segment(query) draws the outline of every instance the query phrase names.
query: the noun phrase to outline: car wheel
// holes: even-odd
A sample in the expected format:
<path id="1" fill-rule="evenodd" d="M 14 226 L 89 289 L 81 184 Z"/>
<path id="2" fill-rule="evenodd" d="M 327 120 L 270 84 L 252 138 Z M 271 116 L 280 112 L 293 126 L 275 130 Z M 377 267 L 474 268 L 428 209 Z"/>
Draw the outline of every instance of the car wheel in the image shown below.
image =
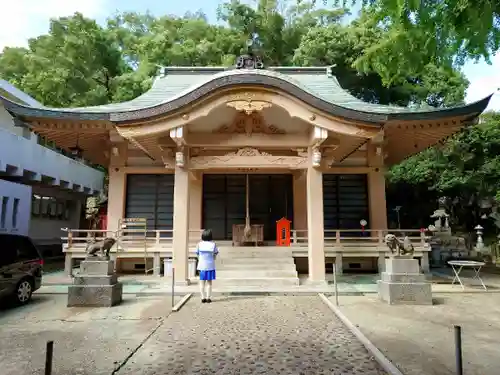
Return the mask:
<path id="1" fill-rule="evenodd" d="M 15 297 L 16 302 L 20 304 L 25 304 L 30 301 L 31 297 L 32 297 L 33 289 L 32 283 L 27 279 L 22 279 L 18 284 L 16 288 L 16 292 Z"/>

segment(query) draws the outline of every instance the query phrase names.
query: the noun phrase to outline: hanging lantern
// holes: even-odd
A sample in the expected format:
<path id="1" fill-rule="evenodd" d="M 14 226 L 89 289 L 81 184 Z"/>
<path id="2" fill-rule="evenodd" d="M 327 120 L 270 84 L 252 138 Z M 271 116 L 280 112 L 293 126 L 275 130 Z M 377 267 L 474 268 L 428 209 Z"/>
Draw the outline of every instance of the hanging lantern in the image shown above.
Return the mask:
<path id="1" fill-rule="evenodd" d="M 75 157 L 76 158 L 81 158 L 83 153 L 83 149 L 82 149 L 77 145 L 74 146 L 69 148 L 69 149 L 71 156 Z"/>
<path id="2" fill-rule="evenodd" d="M 81 158 L 83 154 L 83 149 L 79 147 L 79 134 L 77 134 L 76 142 L 75 146 L 69 147 L 69 150 L 72 157 L 77 158 Z"/>

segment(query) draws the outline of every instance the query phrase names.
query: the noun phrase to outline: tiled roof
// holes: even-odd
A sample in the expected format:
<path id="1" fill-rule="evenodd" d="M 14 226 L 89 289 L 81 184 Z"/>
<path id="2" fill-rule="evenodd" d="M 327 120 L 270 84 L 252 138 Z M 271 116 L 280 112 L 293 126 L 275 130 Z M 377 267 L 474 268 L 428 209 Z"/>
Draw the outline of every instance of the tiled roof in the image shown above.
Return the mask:
<path id="1" fill-rule="evenodd" d="M 167 73 L 165 77 L 157 78 L 149 91 L 131 101 L 91 107 L 56 109 L 61 111 L 98 112 L 117 112 L 141 109 L 155 106 L 167 102 L 188 92 L 218 77 L 236 75 L 250 72 L 243 70 L 228 70 L 222 67 L 206 68 L 191 67 L 187 68 L 182 67 L 166 69 Z M 265 70 L 250 70 L 254 74 L 259 74 L 276 77 L 292 83 L 315 96 L 333 104 L 356 110 L 386 113 L 403 112 L 412 111 L 409 108 L 368 103 L 358 99 L 342 88 L 335 77 L 327 74 L 327 67 L 300 68 L 284 67 L 271 67 Z"/>
<path id="2" fill-rule="evenodd" d="M 368 103 L 356 98 L 342 88 L 335 77 L 329 74 L 329 68 L 323 67 L 270 67 L 266 69 L 229 69 L 222 67 L 174 67 L 164 69 L 164 76 L 156 79 L 151 89 L 142 95 L 130 101 L 98 106 L 74 108 L 49 108 L 41 106 L 29 108 L 1 97 L 7 109 L 13 113 L 22 116 L 61 118 L 88 120 L 105 120 L 119 122 L 157 116 L 177 109 L 212 92 L 218 88 L 233 85 L 263 85 L 286 90 L 317 108 L 342 117 L 377 123 L 381 123 L 391 118 L 419 119 L 457 115 L 478 114 L 487 106 L 490 98 L 468 105 L 454 108 L 434 109 L 400 107 Z"/>

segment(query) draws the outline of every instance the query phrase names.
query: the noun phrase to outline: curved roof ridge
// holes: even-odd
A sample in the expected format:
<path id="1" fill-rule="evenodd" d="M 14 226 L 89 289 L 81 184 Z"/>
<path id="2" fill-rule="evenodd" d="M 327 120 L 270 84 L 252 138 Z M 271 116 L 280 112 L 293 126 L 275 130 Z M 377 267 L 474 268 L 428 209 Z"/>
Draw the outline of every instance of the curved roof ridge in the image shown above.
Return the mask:
<path id="1" fill-rule="evenodd" d="M 277 77 L 287 81 L 293 84 L 309 94 L 319 97 L 324 100 L 330 101 L 328 96 L 321 92 L 312 89 L 298 79 L 311 74 L 316 78 L 323 80 L 329 80 L 341 90 L 344 101 L 355 103 L 362 105 L 372 104 L 357 98 L 341 86 L 336 77 L 328 74 L 329 67 L 324 66 L 320 67 L 270 67 L 261 70 L 249 69 L 227 69 L 223 67 L 167 67 L 164 71 L 166 75 L 155 79 L 150 89 L 136 98 L 123 102 L 106 104 L 97 106 L 93 106 L 66 108 L 50 108 L 64 112 L 69 112 L 74 111 L 91 113 L 95 111 L 100 113 L 104 110 L 122 112 L 133 111 L 137 110 L 136 104 L 143 104 L 147 102 L 149 105 L 142 105 L 141 108 L 145 109 L 164 104 L 170 101 L 175 100 L 222 76 L 228 76 L 242 74 L 260 74 Z M 182 87 L 178 87 L 176 93 L 172 95 L 165 95 L 165 91 L 170 91 L 171 80 L 168 78 L 182 75 L 185 79 L 187 74 L 192 78 L 196 78 L 196 82 L 190 82 L 187 86 L 183 80 Z M 307 76 L 308 80 L 313 77 Z M 405 107 L 394 107 L 400 109 Z"/>
<path id="2" fill-rule="evenodd" d="M 220 68 L 205 68 L 206 74 L 181 74 L 181 71 L 196 71 L 190 67 L 184 67 L 175 74 L 169 74 L 156 80 L 149 91 L 130 101 L 93 107 L 67 108 L 33 108 L 14 102 L 7 98 L 2 98 L 5 106 L 10 112 L 22 116 L 54 118 L 68 118 L 84 120 L 105 120 L 117 123 L 133 121 L 161 116 L 180 109 L 184 106 L 208 96 L 216 90 L 238 86 L 243 87 L 261 86 L 283 91 L 301 100 L 316 109 L 339 117 L 376 124 L 382 124 L 391 119 L 412 120 L 422 120 L 453 115 L 462 116 L 477 115 L 485 109 L 489 102 L 491 96 L 475 103 L 449 108 L 435 108 L 428 110 L 421 108 L 396 107 L 365 102 L 357 98 L 341 87 L 336 77 L 332 76 L 326 67 L 311 67 L 311 69 L 297 69 L 285 67 L 276 70 L 268 69 L 241 69 L 221 70 L 214 74 L 208 73 Z"/>

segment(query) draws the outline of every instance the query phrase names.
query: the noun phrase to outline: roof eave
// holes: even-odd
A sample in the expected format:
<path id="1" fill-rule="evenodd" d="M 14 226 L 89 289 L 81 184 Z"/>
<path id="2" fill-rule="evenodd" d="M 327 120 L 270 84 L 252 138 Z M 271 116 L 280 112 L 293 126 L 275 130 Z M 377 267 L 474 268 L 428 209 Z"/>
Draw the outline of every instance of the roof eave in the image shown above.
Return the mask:
<path id="1" fill-rule="evenodd" d="M 461 106 L 455 107 L 434 109 L 429 111 L 410 112 L 402 113 L 394 113 L 388 115 L 388 120 L 404 120 L 408 121 L 431 120 L 453 117 L 460 117 L 472 115 L 478 116 L 480 114 L 486 109 L 493 95 L 492 94 L 478 101 Z"/>
<path id="2" fill-rule="evenodd" d="M 36 108 L 20 104 L 0 96 L 7 110 L 17 116 L 53 119 L 59 119 L 73 121 L 110 121 L 118 125 L 149 119 L 157 118 L 179 110 L 193 102 L 200 100 L 212 94 L 214 90 L 239 86 L 259 86 L 284 91 L 301 100 L 316 109 L 334 116 L 350 120 L 359 121 L 380 126 L 391 120 L 412 121 L 427 120 L 470 115 L 478 115 L 484 111 L 488 105 L 492 95 L 473 103 L 458 107 L 425 111 L 394 113 L 390 114 L 377 112 L 361 111 L 332 103 L 325 100 L 282 78 L 260 74 L 247 73 L 230 76 L 220 76 L 209 81 L 189 92 L 172 100 L 149 107 L 126 111 L 110 112 L 98 112 L 61 110 L 46 108 Z"/>
<path id="3" fill-rule="evenodd" d="M 61 120 L 65 119 L 70 120 L 90 121 L 94 120 L 95 121 L 110 121 L 110 114 L 103 112 L 99 113 L 95 112 L 63 111 L 60 110 L 42 107 L 33 107 L 17 103 L 1 95 L 0 98 L 6 110 L 14 116 L 19 117 L 45 118 L 50 119 L 57 119 Z"/>

